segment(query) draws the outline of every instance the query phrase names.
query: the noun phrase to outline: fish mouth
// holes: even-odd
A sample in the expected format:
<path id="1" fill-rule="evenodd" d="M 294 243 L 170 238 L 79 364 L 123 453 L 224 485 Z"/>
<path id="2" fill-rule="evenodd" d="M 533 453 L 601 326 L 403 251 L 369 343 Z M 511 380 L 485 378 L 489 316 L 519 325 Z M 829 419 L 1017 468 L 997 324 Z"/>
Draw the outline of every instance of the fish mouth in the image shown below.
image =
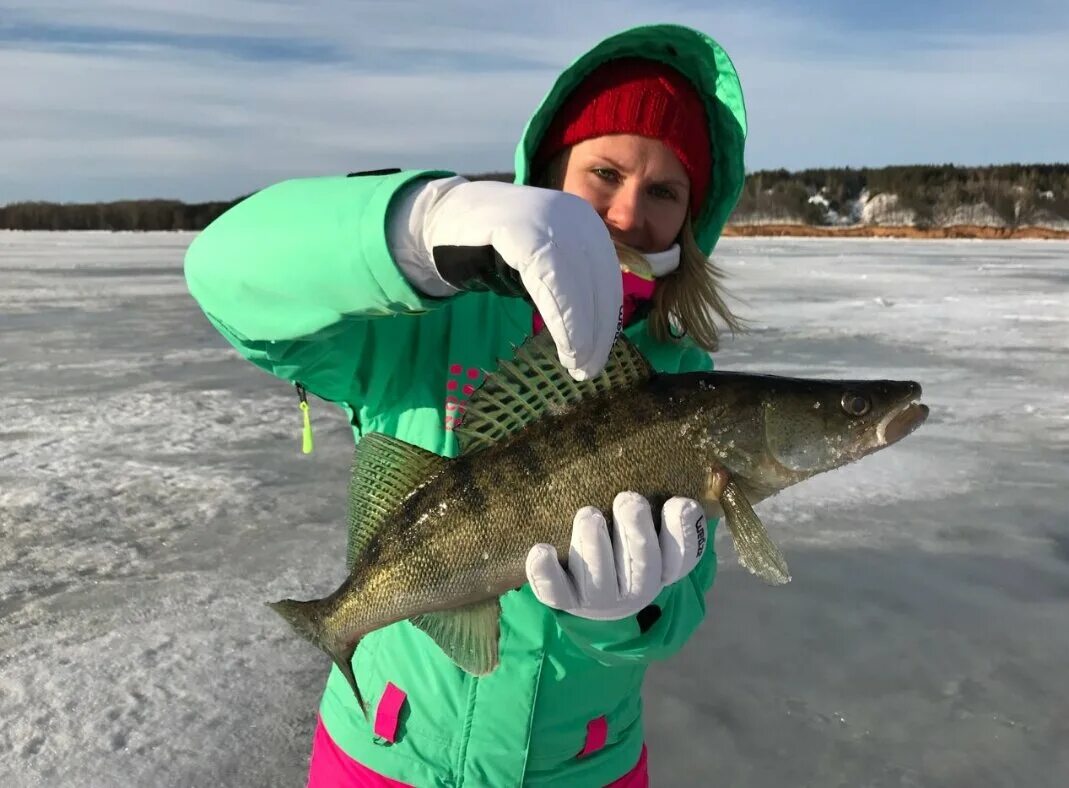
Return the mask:
<path id="1" fill-rule="evenodd" d="M 926 419 L 929 413 L 929 407 L 919 402 L 921 391 L 920 386 L 915 384 L 916 390 L 913 396 L 907 401 L 890 411 L 879 423 L 876 430 L 877 448 L 882 448 L 897 442 L 917 429 Z"/>

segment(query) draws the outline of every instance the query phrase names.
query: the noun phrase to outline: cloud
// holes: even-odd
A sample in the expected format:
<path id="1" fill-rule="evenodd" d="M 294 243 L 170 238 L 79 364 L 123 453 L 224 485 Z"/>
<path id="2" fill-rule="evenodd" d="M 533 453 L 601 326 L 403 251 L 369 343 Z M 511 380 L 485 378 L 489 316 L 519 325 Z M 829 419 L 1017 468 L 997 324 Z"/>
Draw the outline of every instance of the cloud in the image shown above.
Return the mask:
<path id="1" fill-rule="evenodd" d="M 710 8 L 704 3 L 624 1 L 501 6 L 483 2 L 391 2 L 196 0 L 180 5 L 159 0 L 0 0 L 0 73 L 13 76 L 0 82 L 0 203 L 21 199 L 87 200 L 166 196 L 192 200 L 229 198 L 284 178 L 389 166 L 443 168 L 469 172 L 511 168 L 512 152 L 528 116 L 562 67 L 602 37 L 637 23 L 682 22 L 707 31 L 729 50 L 742 76 L 751 122 L 747 164 L 753 168 L 953 161 L 971 164 L 1064 157 L 1063 135 L 1069 116 L 1061 75 L 1069 72 L 1066 12 L 1043 0 L 1010 10 L 988 3 L 958 2 L 873 6 L 867 21 L 858 4 L 826 0 L 804 7 L 770 1 Z"/>

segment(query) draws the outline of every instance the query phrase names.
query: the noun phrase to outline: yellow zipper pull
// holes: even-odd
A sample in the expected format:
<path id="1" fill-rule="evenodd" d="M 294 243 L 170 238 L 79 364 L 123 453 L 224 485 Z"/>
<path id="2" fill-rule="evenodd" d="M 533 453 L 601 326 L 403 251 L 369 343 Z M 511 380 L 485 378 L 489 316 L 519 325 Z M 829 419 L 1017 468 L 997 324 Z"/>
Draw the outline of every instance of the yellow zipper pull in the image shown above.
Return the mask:
<path id="1" fill-rule="evenodd" d="M 313 436 L 310 418 L 310 408 L 307 398 L 306 389 L 300 384 L 296 384 L 297 391 L 300 401 L 299 406 L 303 416 L 302 445 L 302 453 L 307 454 L 312 453 L 314 445 Z"/>

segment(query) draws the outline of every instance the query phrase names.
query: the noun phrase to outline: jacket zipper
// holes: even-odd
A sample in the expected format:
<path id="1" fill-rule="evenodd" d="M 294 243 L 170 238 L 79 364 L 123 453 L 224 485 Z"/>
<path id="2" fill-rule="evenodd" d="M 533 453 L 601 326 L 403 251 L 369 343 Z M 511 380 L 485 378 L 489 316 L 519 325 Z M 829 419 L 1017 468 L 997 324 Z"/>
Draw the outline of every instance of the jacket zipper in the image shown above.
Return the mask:
<path id="1" fill-rule="evenodd" d="M 299 399 L 299 407 L 302 412 L 303 421 L 302 438 L 302 453 L 307 454 L 313 453 L 314 443 L 310 417 L 310 408 L 307 397 L 307 389 L 301 384 L 296 382 L 296 388 Z"/>

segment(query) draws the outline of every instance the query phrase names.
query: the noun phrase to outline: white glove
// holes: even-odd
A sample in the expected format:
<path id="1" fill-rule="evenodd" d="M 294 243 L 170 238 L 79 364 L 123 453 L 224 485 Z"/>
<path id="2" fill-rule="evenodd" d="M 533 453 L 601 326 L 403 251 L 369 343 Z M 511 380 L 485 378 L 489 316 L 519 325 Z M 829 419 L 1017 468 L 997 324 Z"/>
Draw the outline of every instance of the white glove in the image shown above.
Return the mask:
<path id="1" fill-rule="evenodd" d="M 534 594 L 543 604 L 587 619 L 614 620 L 636 615 L 653 601 L 663 588 L 687 575 L 698 562 L 707 546 L 706 520 L 701 504 L 691 498 L 673 497 L 663 506 L 661 533 L 656 533 L 650 505 L 644 497 L 633 492 L 621 492 L 613 501 L 613 522 L 611 536 L 602 513 L 594 507 L 581 508 L 574 517 L 567 571 L 561 565 L 554 546 L 539 543 L 531 549 L 526 560 L 526 572 Z"/>
<path id="2" fill-rule="evenodd" d="M 508 295 L 528 294 L 554 341 L 562 364 L 577 381 L 591 378 L 602 370 L 619 330 L 623 295 L 619 260 L 607 228 L 592 206 L 580 197 L 559 191 L 492 181 L 469 182 L 460 177 L 421 182 L 404 193 L 390 212 L 387 240 L 392 256 L 408 280 L 426 295 L 440 297 L 466 290 L 489 290 Z"/>

